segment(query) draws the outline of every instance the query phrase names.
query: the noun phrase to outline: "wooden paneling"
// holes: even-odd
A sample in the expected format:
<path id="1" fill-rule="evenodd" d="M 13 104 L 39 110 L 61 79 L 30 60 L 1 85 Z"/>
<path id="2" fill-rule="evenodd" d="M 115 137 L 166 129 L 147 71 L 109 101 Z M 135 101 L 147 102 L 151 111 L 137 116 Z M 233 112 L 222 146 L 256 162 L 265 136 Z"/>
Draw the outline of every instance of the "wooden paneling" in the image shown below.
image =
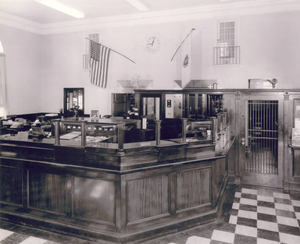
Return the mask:
<path id="1" fill-rule="evenodd" d="M 5 202 L 17 204 L 22 204 L 22 169 L 13 167 L 0 166 L 0 181 L 1 185 L 0 190 L 0 200 Z"/>
<path id="2" fill-rule="evenodd" d="M 131 147 L 125 149 L 121 152 L 112 148 L 76 148 L 60 146 L 55 146 L 56 157 L 55 161 L 23 159 L 12 157 L 0 157 L 0 164 L 14 169 L 5 173 L 10 176 L 17 175 L 19 179 L 19 201 L 19 205 L 2 202 L 0 215 L 15 221 L 23 222 L 33 226 L 62 232 L 72 235 L 81 235 L 85 237 L 96 237 L 106 240 L 112 240 L 119 243 L 128 243 L 132 241 L 179 230 L 198 225 L 216 219 L 219 200 L 226 185 L 224 178 L 227 170 L 226 155 L 185 159 L 187 143 L 179 145 Z M 2 177 L 12 197 L 15 186 L 11 183 L 12 179 Z M 109 167 L 112 162 L 115 167 Z M 19 172 L 14 172 L 15 168 Z"/>
<path id="3" fill-rule="evenodd" d="M 225 179 L 227 175 L 226 164 L 227 161 L 226 158 L 222 158 L 215 160 L 213 163 L 213 168 L 212 172 L 213 176 L 213 185 L 212 189 L 213 193 L 212 195 L 213 197 L 213 203 L 212 201 L 213 206 L 215 206 L 219 200 L 221 192 L 221 191 L 223 188 L 223 184 L 226 184 Z"/>
<path id="4" fill-rule="evenodd" d="M 235 173 L 236 157 L 236 150 L 237 144 L 236 139 L 232 144 L 232 145 L 229 151 L 228 152 L 227 159 L 227 163 L 226 167 L 227 166 L 226 170 L 228 170 L 228 174 L 234 175 Z"/>
<path id="5" fill-rule="evenodd" d="M 41 173 L 37 171 L 29 170 L 29 207 L 37 208 L 42 210 L 51 211 L 68 215 L 72 214 L 71 213 L 71 179 L 69 175 L 65 175 L 51 174 Z"/>
<path id="6" fill-rule="evenodd" d="M 148 178 L 128 181 L 127 186 L 126 199 L 127 197 L 127 216 L 128 222 L 130 222 L 162 214 L 168 213 L 168 175 L 161 175 L 154 177 Z"/>
<path id="7" fill-rule="evenodd" d="M 71 147 L 55 146 L 55 160 L 58 162 L 66 164 L 77 165 L 82 165 L 84 162 L 84 148 L 76 147 Z"/>
<path id="8" fill-rule="evenodd" d="M 213 169 L 214 181 L 216 189 L 216 192 L 218 192 L 221 187 L 221 185 L 223 181 L 224 175 L 227 171 L 226 170 L 226 158 L 223 158 L 215 160 Z"/>
<path id="9" fill-rule="evenodd" d="M 163 146 L 158 146 L 157 149 L 159 153 L 158 157 L 158 161 L 163 161 L 177 159 L 181 159 L 186 157 L 186 145 L 184 144 L 180 144 L 182 145 Z"/>
<path id="10" fill-rule="evenodd" d="M 115 183 L 110 181 L 106 181 L 98 179 L 91 179 L 78 177 L 74 177 L 74 217 L 78 217 L 97 220 L 113 223 L 115 223 Z"/>
<path id="11" fill-rule="evenodd" d="M 10 157 L 22 158 L 27 159 L 25 158 L 32 159 L 53 160 L 54 158 L 54 150 L 50 148 L 44 148 L 29 146 L 24 146 L 11 144 L 7 143 L 4 143 L 0 145 L 0 154 L 1 156 Z"/>
<path id="12" fill-rule="evenodd" d="M 197 169 L 187 171 L 177 172 L 177 209 L 180 210 L 203 205 L 204 204 L 210 203 L 211 195 L 211 168 L 203 168 Z"/>
<path id="13" fill-rule="evenodd" d="M 215 144 L 208 144 L 204 145 L 198 145 L 188 146 L 187 149 L 187 157 L 211 157 L 215 156 Z"/>
<path id="14" fill-rule="evenodd" d="M 293 176 L 296 177 L 300 177 L 300 147 L 299 149 L 295 149 L 294 147 L 293 154 Z"/>

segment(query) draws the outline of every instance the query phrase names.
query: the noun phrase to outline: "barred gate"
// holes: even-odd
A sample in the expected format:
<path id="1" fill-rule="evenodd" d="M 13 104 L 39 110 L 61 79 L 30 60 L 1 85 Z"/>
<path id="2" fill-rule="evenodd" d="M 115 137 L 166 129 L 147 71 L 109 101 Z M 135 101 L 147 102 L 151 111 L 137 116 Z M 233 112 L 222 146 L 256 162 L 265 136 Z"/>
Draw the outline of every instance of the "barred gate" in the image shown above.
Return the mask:
<path id="1" fill-rule="evenodd" d="M 246 114 L 247 115 L 246 122 L 246 132 L 245 141 L 246 151 L 245 172 L 278 175 L 278 101 L 270 100 L 249 100 L 248 102 Z"/>

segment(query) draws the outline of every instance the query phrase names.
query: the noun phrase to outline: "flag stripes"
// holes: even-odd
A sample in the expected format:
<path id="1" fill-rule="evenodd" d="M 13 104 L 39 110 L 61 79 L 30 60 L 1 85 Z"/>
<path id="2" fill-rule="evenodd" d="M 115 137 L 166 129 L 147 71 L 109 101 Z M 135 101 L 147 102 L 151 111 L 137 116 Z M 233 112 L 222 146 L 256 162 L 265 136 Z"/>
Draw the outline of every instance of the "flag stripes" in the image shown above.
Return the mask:
<path id="1" fill-rule="evenodd" d="M 91 83 L 97 86 L 101 87 L 106 88 L 107 84 L 108 71 L 108 67 L 110 54 L 111 49 L 108 48 L 102 45 L 91 40 L 90 41 L 90 65 L 91 69 L 90 71 Z"/>

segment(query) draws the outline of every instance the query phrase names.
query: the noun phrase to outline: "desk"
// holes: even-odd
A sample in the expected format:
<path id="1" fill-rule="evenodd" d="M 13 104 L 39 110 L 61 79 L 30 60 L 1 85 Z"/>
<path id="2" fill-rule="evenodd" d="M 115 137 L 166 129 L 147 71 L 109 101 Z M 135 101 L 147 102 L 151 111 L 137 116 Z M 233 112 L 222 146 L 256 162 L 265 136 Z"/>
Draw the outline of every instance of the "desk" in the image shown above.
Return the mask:
<path id="1" fill-rule="evenodd" d="M 96 147 L 74 147 L 70 145 L 54 145 L 54 139 L 45 139 L 39 142 L 2 139 L 0 143 L 0 175 L 2 192 L 0 218 L 5 218 L 12 222 L 18 223 L 22 222 L 32 226 L 71 235 L 108 240 L 113 242 L 124 243 L 131 242 L 135 240 L 146 240 L 158 235 L 173 233 L 188 228 L 216 220 L 222 197 L 228 181 L 227 166 L 229 160 L 235 160 L 229 157 L 232 146 L 230 146 L 224 155 L 207 157 L 198 156 L 191 158 L 187 157 L 187 143 L 179 143 L 162 140 L 159 146 L 155 142 L 124 144 L 124 150 L 119 152 L 117 144 L 111 143 L 111 147 L 106 148 Z"/>

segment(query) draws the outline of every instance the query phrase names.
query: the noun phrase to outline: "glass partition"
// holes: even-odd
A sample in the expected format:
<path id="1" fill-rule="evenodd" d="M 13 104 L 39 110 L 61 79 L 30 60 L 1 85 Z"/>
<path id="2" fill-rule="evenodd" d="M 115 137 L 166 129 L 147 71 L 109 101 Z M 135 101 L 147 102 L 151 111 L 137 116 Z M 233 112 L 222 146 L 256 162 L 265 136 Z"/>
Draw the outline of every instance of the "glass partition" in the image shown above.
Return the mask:
<path id="1" fill-rule="evenodd" d="M 164 144 L 171 144 L 176 142 L 161 140 L 161 120 L 149 120 L 145 129 L 141 129 L 141 120 L 135 120 L 112 117 L 108 119 L 100 119 L 96 122 L 93 122 L 89 119 L 80 119 L 76 120 L 72 119 L 58 120 L 55 121 L 55 145 L 68 145 L 86 147 L 101 147 L 122 150 L 127 148 L 131 148 L 143 146 L 152 146 Z"/>
<path id="2" fill-rule="evenodd" d="M 206 120 L 204 121 L 187 121 L 186 132 L 186 141 L 188 142 L 205 141 L 209 140 L 213 140 L 212 134 L 213 126 L 213 120 Z"/>
<path id="3" fill-rule="evenodd" d="M 160 119 L 160 97 L 143 97 L 143 108 L 142 115 L 145 117 L 158 120 Z"/>
<path id="4" fill-rule="evenodd" d="M 206 94 L 188 93 L 190 94 L 186 94 L 186 100 L 185 98 L 186 108 L 186 112 L 185 116 L 190 119 L 196 120 L 203 119 L 207 119 L 207 98 L 206 100 L 207 95 Z"/>
<path id="5" fill-rule="evenodd" d="M 1 140 L 17 140 L 51 144 L 72 147 L 91 147 L 105 149 L 111 149 L 120 151 L 142 147 L 162 147 L 177 144 L 187 144 L 188 147 L 201 144 L 215 144 L 215 153 L 222 153 L 231 137 L 230 130 L 230 122 L 227 112 L 221 112 L 217 117 L 205 120 L 190 120 L 186 118 L 180 118 L 165 120 L 151 120 L 146 118 L 146 127 L 142 129 L 142 120 L 126 119 L 118 117 L 114 117 L 107 119 L 100 119 L 96 122 L 86 118 L 69 118 L 61 120 L 53 120 L 53 127 L 51 133 L 46 136 L 43 133 L 28 138 L 28 132 L 26 139 L 21 132 L 16 135 L 5 135 Z M 173 134 L 165 133 L 169 127 L 173 129 Z M 39 127 L 42 131 L 42 127 Z M 196 150 L 194 146 L 193 150 Z"/>
<path id="6" fill-rule="evenodd" d="M 85 147 L 85 146 L 111 148 L 122 150 L 128 148 L 143 146 L 159 145 L 177 143 L 215 143 L 221 150 L 230 138 L 230 131 L 227 112 L 222 112 L 215 118 L 204 120 L 190 120 L 186 118 L 165 120 L 164 121 L 156 120 L 150 120 L 146 119 L 146 126 L 143 130 L 142 126 L 143 120 L 136 120 L 116 118 L 104 119 L 100 119 L 96 122 L 93 122 L 89 119 L 76 120 L 72 119 L 58 120 L 55 121 L 55 144 L 60 145 L 66 145 L 70 144 Z"/>

